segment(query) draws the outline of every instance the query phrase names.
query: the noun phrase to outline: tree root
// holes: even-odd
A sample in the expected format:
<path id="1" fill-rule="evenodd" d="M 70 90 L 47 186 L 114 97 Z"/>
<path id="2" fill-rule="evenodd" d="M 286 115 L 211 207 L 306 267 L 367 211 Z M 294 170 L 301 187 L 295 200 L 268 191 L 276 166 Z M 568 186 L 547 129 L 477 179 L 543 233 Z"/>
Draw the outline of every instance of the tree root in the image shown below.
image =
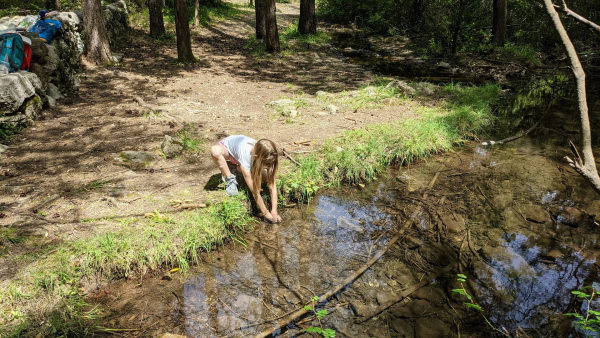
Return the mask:
<path id="1" fill-rule="evenodd" d="M 527 135 L 532 131 L 539 125 L 539 121 L 538 121 L 531 127 L 525 131 L 521 131 L 514 135 L 498 141 L 486 141 L 481 143 L 481 145 L 485 146 L 489 145 L 504 144 L 518 139 Z"/>

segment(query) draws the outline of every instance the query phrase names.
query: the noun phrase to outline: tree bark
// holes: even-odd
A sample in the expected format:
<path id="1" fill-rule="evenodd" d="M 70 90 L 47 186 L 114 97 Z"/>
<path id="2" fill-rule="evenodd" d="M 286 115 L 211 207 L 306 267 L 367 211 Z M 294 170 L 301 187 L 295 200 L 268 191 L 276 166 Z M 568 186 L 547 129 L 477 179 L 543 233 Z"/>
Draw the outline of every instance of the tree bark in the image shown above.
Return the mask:
<path id="1" fill-rule="evenodd" d="M 193 26 L 195 27 L 199 26 L 199 0 L 195 0 L 194 5 L 194 21 Z"/>
<path id="2" fill-rule="evenodd" d="M 165 33 L 163 14 L 163 0 L 148 0 L 149 15 L 150 29 L 150 37 L 157 38 L 163 36 Z"/>
<path id="3" fill-rule="evenodd" d="M 265 28 L 266 34 L 265 39 L 266 47 L 266 51 L 272 53 L 280 51 L 280 46 L 276 16 L 276 9 L 275 0 L 265 0 Z"/>
<path id="4" fill-rule="evenodd" d="M 175 18 L 176 32 L 177 44 L 178 60 L 181 62 L 191 62 L 196 61 L 192 51 L 191 47 L 191 43 L 189 23 L 188 12 L 186 0 L 175 0 Z"/>
<path id="5" fill-rule="evenodd" d="M 265 4 L 267 0 L 256 0 L 255 3 L 255 9 L 256 21 L 255 34 L 257 39 L 262 39 L 266 36 L 265 13 L 266 4 Z"/>
<path id="6" fill-rule="evenodd" d="M 492 36 L 492 42 L 494 46 L 503 46 L 505 41 L 506 32 L 507 10 L 507 0 L 493 0 L 493 13 Z"/>
<path id="7" fill-rule="evenodd" d="M 451 53 L 454 57 L 456 54 L 459 34 L 461 29 L 463 19 L 463 15 L 467 0 L 459 0 L 459 6 L 458 11 L 456 15 L 456 21 L 454 26 L 452 40 Z"/>
<path id="8" fill-rule="evenodd" d="M 553 5 L 552 0 L 544 0 L 545 6 L 559 34 L 568 54 L 576 80 L 577 86 L 578 101 L 580 113 L 582 136 L 582 147 L 583 159 L 576 153 L 577 157 L 573 160 L 567 156 L 566 159 L 573 168 L 590 182 L 600 194 L 600 177 L 597 170 L 591 144 L 591 131 L 586 94 L 585 73 L 579 59 L 575 49 Z"/>
<path id="9" fill-rule="evenodd" d="M 87 52 L 86 57 L 92 62 L 97 64 L 104 63 L 111 63 L 113 60 L 107 36 L 101 4 L 101 0 L 82 0 L 83 22 L 85 31 Z"/>
<path id="10" fill-rule="evenodd" d="M 300 14 L 298 28 L 298 32 L 303 35 L 308 34 L 316 34 L 316 21 L 315 4 L 315 0 L 300 0 Z"/>

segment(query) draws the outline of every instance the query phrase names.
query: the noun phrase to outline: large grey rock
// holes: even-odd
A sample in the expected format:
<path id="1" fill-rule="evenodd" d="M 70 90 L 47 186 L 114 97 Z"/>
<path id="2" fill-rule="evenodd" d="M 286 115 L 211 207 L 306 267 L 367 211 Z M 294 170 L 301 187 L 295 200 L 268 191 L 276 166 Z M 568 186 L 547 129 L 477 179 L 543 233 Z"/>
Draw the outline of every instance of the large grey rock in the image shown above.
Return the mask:
<path id="1" fill-rule="evenodd" d="M 48 89 L 47 91 L 49 96 L 53 98 L 55 100 L 62 98 L 62 95 L 58 87 L 51 83 L 48 84 Z"/>
<path id="2" fill-rule="evenodd" d="M 282 109 L 287 106 L 295 106 L 295 104 L 294 100 L 288 99 L 281 99 L 273 101 L 272 101 L 267 104 L 269 106 L 276 109 L 278 108 Z"/>
<path id="3" fill-rule="evenodd" d="M 33 15 L 25 16 L 4 17 L 0 18 L 0 31 L 10 29 L 22 28 L 28 30 L 29 30 L 37 20 L 39 16 Z"/>
<path id="4" fill-rule="evenodd" d="M 59 43 L 56 39 L 52 41 L 52 44 L 47 46 L 48 51 L 47 52 L 46 58 L 44 60 L 45 62 L 43 66 L 44 66 L 44 70 L 49 73 L 53 72 L 57 69 L 59 64 L 61 60 L 57 51 L 56 45 L 60 44 Z"/>
<path id="5" fill-rule="evenodd" d="M 0 145 L 0 154 L 4 152 L 8 149 L 8 146 L 1 144 Z"/>
<path id="6" fill-rule="evenodd" d="M 68 30 L 72 30 L 77 31 L 81 30 L 82 26 L 81 24 L 82 22 L 81 18 L 74 12 L 60 12 L 60 13 L 54 16 L 53 15 L 53 19 L 59 20 L 62 23 L 63 29 Z"/>
<path id="7" fill-rule="evenodd" d="M 165 136 L 162 143 L 161 144 L 161 149 L 166 157 L 168 158 L 172 158 L 177 156 L 181 154 L 183 150 L 183 148 L 182 144 L 174 140 L 171 136 L 167 135 L 165 135 Z"/>
<path id="8" fill-rule="evenodd" d="M 330 114 L 335 114 L 339 111 L 339 107 L 336 106 L 332 104 L 327 106 L 327 110 L 328 110 Z"/>
<path id="9" fill-rule="evenodd" d="M 18 72 L 0 76 L 0 112 L 14 112 L 21 106 L 26 99 L 32 96 L 36 93 L 34 84 L 29 80 L 33 77 L 27 75 L 23 75 L 27 72 Z"/>
<path id="10" fill-rule="evenodd" d="M 298 113 L 295 106 L 284 106 L 282 111 L 282 115 L 286 117 L 294 118 L 297 117 Z"/>

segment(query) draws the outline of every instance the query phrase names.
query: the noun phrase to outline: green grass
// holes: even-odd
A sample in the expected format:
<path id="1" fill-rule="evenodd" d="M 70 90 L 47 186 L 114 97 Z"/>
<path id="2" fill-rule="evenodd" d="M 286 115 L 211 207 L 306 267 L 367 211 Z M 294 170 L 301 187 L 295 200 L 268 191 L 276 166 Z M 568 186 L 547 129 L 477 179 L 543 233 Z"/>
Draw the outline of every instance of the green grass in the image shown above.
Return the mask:
<path id="1" fill-rule="evenodd" d="M 417 106 L 416 113 L 417 117 L 396 122 L 374 125 L 345 132 L 338 136 L 326 140 L 317 152 L 297 159 L 302 164 L 298 166 L 286 165 L 279 176 L 278 185 L 284 199 L 291 200 L 306 201 L 320 189 L 345 182 L 352 184 L 371 181 L 391 164 L 404 164 L 437 152 L 446 151 L 485 130 L 493 123 L 492 105 L 497 101 L 500 94 L 500 87 L 493 85 L 475 87 L 448 85 L 440 89 L 443 99 L 434 107 Z"/>
<path id="2" fill-rule="evenodd" d="M 542 62 L 538 55 L 536 51 L 532 46 L 528 45 L 517 45 L 508 43 L 501 47 L 497 47 L 495 50 L 502 58 L 507 59 L 515 59 L 520 62 L 524 63 L 531 66 L 542 66 Z"/>
<path id="3" fill-rule="evenodd" d="M 183 146 L 183 151 L 193 153 L 198 153 L 205 152 L 205 143 L 203 139 L 195 135 L 188 129 L 185 129 L 177 133 L 177 141 Z"/>
<path id="4" fill-rule="evenodd" d="M 14 276 L 13 280 L 0 285 L 0 336 L 23 334 L 41 333 L 45 335 L 80 335 L 94 327 L 93 319 L 99 315 L 98 310 L 84 304 L 80 288 L 82 279 L 92 280 L 113 279 L 130 276 L 140 276 L 143 272 L 164 267 L 179 267 L 185 272 L 191 264 L 200 261 L 199 253 L 224 243 L 228 238 L 242 243 L 239 235 L 254 222 L 248 211 L 245 196 L 241 195 L 235 198 L 227 198 L 206 208 L 170 215 L 155 212 L 152 217 L 135 222 L 129 220 L 117 230 L 97 234 L 89 238 L 66 242 L 51 249 L 49 253 Z M 36 324 L 42 321 L 51 324 L 41 327 Z"/>

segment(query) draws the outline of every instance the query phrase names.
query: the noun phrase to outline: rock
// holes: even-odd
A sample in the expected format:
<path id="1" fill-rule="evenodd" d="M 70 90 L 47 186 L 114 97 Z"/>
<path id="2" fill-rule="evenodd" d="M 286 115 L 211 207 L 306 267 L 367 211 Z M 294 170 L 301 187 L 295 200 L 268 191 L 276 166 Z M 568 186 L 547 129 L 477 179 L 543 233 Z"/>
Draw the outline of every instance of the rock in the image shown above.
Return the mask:
<path id="1" fill-rule="evenodd" d="M 61 61 L 61 60 L 57 51 L 57 47 L 56 47 L 59 43 L 57 39 L 56 39 L 52 41 L 52 44 L 47 46 L 48 51 L 46 56 L 44 59 L 45 63 L 43 65 L 44 70 L 49 74 L 50 74 L 56 70 L 57 70 L 58 66 Z"/>
<path id="2" fill-rule="evenodd" d="M 403 337 L 410 338 L 414 337 L 414 329 L 411 321 L 407 319 L 395 318 L 391 320 L 390 325 L 393 330 L 397 333 L 396 337 Z"/>
<path id="3" fill-rule="evenodd" d="M 327 95 L 327 92 L 323 91 L 318 91 L 314 94 L 318 97 Z"/>
<path id="4" fill-rule="evenodd" d="M 567 225 L 573 227 L 585 226 L 593 223 L 593 217 L 587 214 L 579 208 L 567 206 L 563 208 L 561 212 L 559 212 L 556 218 L 559 223 L 562 223 Z"/>
<path id="5" fill-rule="evenodd" d="M 451 67 L 449 63 L 445 62 L 440 62 L 436 64 L 436 67 L 442 69 L 450 69 Z"/>
<path id="6" fill-rule="evenodd" d="M 380 305 L 388 304 L 389 303 L 395 299 L 395 293 L 391 292 L 381 292 L 376 295 L 376 297 L 377 303 Z"/>
<path id="7" fill-rule="evenodd" d="M 62 23 L 63 29 L 68 30 L 70 30 L 79 31 L 82 26 L 81 24 L 82 22 L 81 18 L 74 12 L 60 12 L 52 18 L 58 20 Z"/>
<path id="8" fill-rule="evenodd" d="M 429 318 L 422 318 L 418 319 L 415 325 L 415 337 L 434 337 L 449 336 L 453 336 L 453 333 L 447 325 L 446 323 L 439 319 L 434 317 Z"/>
<path id="9" fill-rule="evenodd" d="M 29 15 L 27 16 L 22 16 L 4 17 L 0 18 L 0 31 L 11 29 L 22 28 L 28 30 L 33 26 L 38 19 L 38 15 Z"/>
<path id="10" fill-rule="evenodd" d="M 155 160 L 155 156 L 149 152 L 139 151 L 123 151 L 120 155 L 121 164 L 131 169 L 141 169 L 147 166 L 151 161 Z"/>
<path id="11" fill-rule="evenodd" d="M 24 72 L 17 72 L 1 76 L 0 77 L 0 111 L 13 112 L 17 110 L 23 103 L 27 99 L 35 94 L 35 87 L 29 80 L 30 77 L 23 74 Z"/>
<path id="12" fill-rule="evenodd" d="M 459 214 L 454 213 L 450 214 L 442 214 L 441 217 L 442 221 L 446 227 L 446 230 L 450 233 L 460 233 L 465 230 L 466 226 L 465 225 L 465 221 L 463 217 Z"/>
<path id="13" fill-rule="evenodd" d="M 4 152 L 8 149 L 8 146 L 1 144 L 0 145 L 0 154 Z"/>
<path id="14" fill-rule="evenodd" d="M 285 117 L 289 117 L 293 118 L 297 117 L 298 113 L 295 106 L 291 105 L 287 105 L 289 106 L 284 106 L 281 114 Z"/>
<path id="15" fill-rule="evenodd" d="M 434 90 L 431 88 L 431 84 L 429 84 L 425 82 L 419 82 L 415 84 L 414 83 L 414 88 L 420 93 L 426 95 L 432 95 L 434 94 Z"/>
<path id="16" fill-rule="evenodd" d="M 336 114 L 338 111 L 339 109 L 340 108 L 332 104 L 327 106 L 327 110 L 332 114 Z"/>
<path id="17" fill-rule="evenodd" d="M 317 111 L 316 113 L 315 111 L 315 115 L 321 116 L 325 116 L 329 115 L 329 113 L 321 111 Z"/>
<path id="18" fill-rule="evenodd" d="M 169 333 L 164 333 L 158 338 L 186 338 L 187 336 L 177 334 Z"/>
<path id="19" fill-rule="evenodd" d="M 545 255 L 554 259 L 555 259 L 559 258 L 563 256 L 563 254 L 560 250 L 556 249 L 552 249 Z"/>
<path id="20" fill-rule="evenodd" d="M 34 33 L 24 33 L 24 35 L 30 38 L 32 42 L 32 62 L 38 62 L 45 59 L 48 53 L 48 45 L 40 38 Z"/>
<path id="21" fill-rule="evenodd" d="M 539 205 L 529 204 L 524 204 L 517 208 L 523 215 L 527 221 L 538 223 L 544 223 L 549 220 L 549 215 L 547 211 L 543 207 Z"/>
<path id="22" fill-rule="evenodd" d="M 51 83 L 49 83 L 48 86 L 48 95 L 52 97 L 53 99 L 57 100 L 63 97 L 59 90 L 58 87 Z"/>
<path id="23" fill-rule="evenodd" d="M 287 106 L 294 106 L 295 108 L 295 104 L 294 100 L 288 99 L 279 99 L 281 100 L 277 100 L 269 102 L 267 105 L 271 107 L 276 109 L 278 108 L 282 109 Z"/>
<path id="24" fill-rule="evenodd" d="M 183 150 L 183 148 L 182 144 L 174 140 L 171 136 L 167 135 L 165 135 L 165 136 L 162 143 L 161 144 L 161 149 L 167 158 L 172 158 L 177 156 L 181 154 Z"/>
<path id="25" fill-rule="evenodd" d="M 22 110 L 22 111 L 25 115 L 28 123 L 31 124 L 41 111 L 42 109 L 42 102 L 40 97 L 36 95 L 35 95 L 29 99 L 27 99 L 23 105 Z"/>
<path id="26" fill-rule="evenodd" d="M 356 316 L 363 317 L 371 314 L 372 308 L 371 306 L 363 304 L 362 302 L 358 301 L 354 301 L 350 303 L 350 306 Z"/>
<path id="27" fill-rule="evenodd" d="M 427 300 L 430 302 L 436 304 L 443 303 L 445 298 L 445 294 L 440 287 L 435 285 L 430 285 L 432 286 L 427 286 L 419 289 L 412 294 L 413 299 L 414 298 Z"/>
<path id="28" fill-rule="evenodd" d="M 112 53 L 113 60 L 115 63 L 119 63 L 122 62 L 123 58 L 123 54 L 121 53 Z"/>

